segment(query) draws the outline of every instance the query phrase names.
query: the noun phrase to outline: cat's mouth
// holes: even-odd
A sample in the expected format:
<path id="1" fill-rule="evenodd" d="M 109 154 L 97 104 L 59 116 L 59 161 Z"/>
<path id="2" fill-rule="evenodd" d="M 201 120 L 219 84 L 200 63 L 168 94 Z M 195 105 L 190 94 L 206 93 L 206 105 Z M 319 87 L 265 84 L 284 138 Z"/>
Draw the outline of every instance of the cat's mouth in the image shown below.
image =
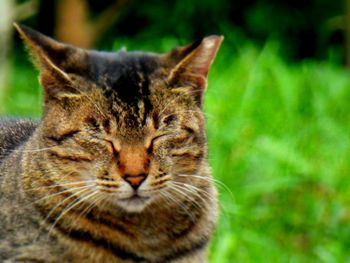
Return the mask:
<path id="1" fill-rule="evenodd" d="M 143 210 L 143 209 L 148 203 L 151 198 L 149 197 L 142 197 L 136 193 L 131 196 L 127 198 L 118 199 L 118 204 L 124 208 L 129 211 L 136 212 Z"/>
<path id="2" fill-rule="evenodd" d="M 151 198 L 149 197 L 143 197 L 136 193 L 135 193 L 130 197 L 119 199 L 119 201 L 133 202 L 146 201 Z"/>

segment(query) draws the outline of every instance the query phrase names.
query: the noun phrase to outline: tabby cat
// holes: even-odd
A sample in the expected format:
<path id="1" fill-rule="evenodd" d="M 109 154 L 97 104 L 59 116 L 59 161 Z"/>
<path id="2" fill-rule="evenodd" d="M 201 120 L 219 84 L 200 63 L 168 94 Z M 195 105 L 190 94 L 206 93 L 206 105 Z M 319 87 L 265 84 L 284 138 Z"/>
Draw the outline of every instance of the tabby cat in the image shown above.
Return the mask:
<path id="1" fill-rule="evenodd" d="M 40 122 L 26 119 L 1 118 L 0 126 L 0 262 L 199 262 L 206 262 L 206 252 L 218 215 L 216 191 L 207 161 L 207 153 L 204 116 L 202 111 L 203 93 L 206 87 L 208 71 L 223 40 L 222 36 L 210 36 L 184 47 L 177 48 L 166 54 L 121 51 L 110 53 L 82 49 L 58 42 L 25 26 L 15 25 L 28 47 L 40 71 L 40 81 L 43 88 L 43 115 Z"/>

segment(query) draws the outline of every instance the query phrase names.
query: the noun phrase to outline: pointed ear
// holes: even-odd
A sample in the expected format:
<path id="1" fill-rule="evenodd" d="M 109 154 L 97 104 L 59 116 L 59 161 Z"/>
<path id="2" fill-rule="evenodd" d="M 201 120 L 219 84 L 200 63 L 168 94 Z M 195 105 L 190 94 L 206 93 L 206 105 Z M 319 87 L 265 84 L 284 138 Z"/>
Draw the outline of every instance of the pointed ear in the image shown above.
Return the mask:
<path id="1" fill-rule="evenodd" d="M 177 64 L 171 70 L 168 78 L 168 82 L 170 86 L 177 87 L 187 87 L 189 86 L 194 88 L 202 93 L 205 89 L 207 85 L 207 78 L 209 70 L 215 58 L 219 48 L 224 38 L 223 36 L 209 36 L 198 42 L 195 42 L 187 46 L 173 50 L 169 55 L 171 59 L 177 61 Z"/>
<path id="2" fill-rule="evenodd" d="M 48 95 L 68 94 L 77 93 L 77 91 L 71 88 L 70 84 L 72 81 L 68 73 L 78 73 L 76 69 L 83 71 L 84 69 L 84 65 L 85 55 L 83 51 L 72 46 L 61 43 L 54 40 L 26 26 L 14 23 L 15 27 L 25 42 L 33 58 L 35 64 L 39 69 L 41 73 L 41 83 Z"/>

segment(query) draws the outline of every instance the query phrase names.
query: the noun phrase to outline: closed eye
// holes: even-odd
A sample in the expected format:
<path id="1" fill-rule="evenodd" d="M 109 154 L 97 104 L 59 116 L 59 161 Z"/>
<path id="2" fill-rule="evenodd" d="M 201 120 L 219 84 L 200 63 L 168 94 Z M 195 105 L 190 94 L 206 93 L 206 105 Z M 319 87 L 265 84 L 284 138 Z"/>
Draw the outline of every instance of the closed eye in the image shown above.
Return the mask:
<path id="1" fill-rule="evenodd" d="M 169 125 L 176 121 L 177 119 L 176 115 L 172 114 L 171 114 L 167 116 L 161 121 L 166 125 Z"/>
<path id="2" fill-rule="evenodd" d="M 172 134 L 175 135 L 168 139 L 171 141 L 174 148 L 178 148 L 177 147 L 182 146 L 191 142 L 192 142 L 195 137 L 195 132 L 192 128 L 186 127 L 182 127 L 181 130 L 175 133 Z M 176 147 L 174 146 L 176 145 Z"/>
<path id="3" fill-rule="evenodd" d="M 69 130 L 71 131 L 66 131 L 65 133 L 58 135 L 54 135 L 46 136 L 46 138 L 50 140 L 60 144 L 61 143 L 69 139 L 74 138 L 74 136 L 80 132 L 80 130 Z"/>
<path id="4" fill-rule="evenodd" d="M 167 134 L 162 134 L 157 136 L 153 138 L 149 144 L 149 145 L 146 150 L 147 150 L 148 155 L 149 154 L 153 153 L 154 147 L 154 143 L 159 140 L 162 139 L 163 139 L 169 135 L 169 133 L 165 133 Z"/>
<path id="5" fill-rule="evenodd" d="M 190 135 L 194 135 L 195 132 L 194 129 L 193 129 L 189 127 L 183 127 L 182 129 L 188 133 Z"/>

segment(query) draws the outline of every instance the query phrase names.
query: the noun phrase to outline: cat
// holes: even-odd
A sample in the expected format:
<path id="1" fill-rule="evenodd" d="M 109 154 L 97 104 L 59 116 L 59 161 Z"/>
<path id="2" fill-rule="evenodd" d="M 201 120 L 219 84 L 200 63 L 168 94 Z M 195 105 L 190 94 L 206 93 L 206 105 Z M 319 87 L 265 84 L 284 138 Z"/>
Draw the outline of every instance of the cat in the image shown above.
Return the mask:
<path id="1" fill-rule="evenodd" d="M 216 225 L 218 214 L 217 193 L 208 164 L 204 116 L 202 110 L 204 92 L 206 88 L 208 71 L 223 40 L 223 36 L 210 36 L 186 46 L 176 48 L 165 54 L 145 52 L 103 52 L 83 49 L 59 42 L 23 25 L 14 24 L 24 40 L 40 72 L 40 82 L 43 89 L 43 113 L 40 121 L 26 119 L 0 118 L 0 262 L 180 262 L 206 262 L 208 244 Z"/>

